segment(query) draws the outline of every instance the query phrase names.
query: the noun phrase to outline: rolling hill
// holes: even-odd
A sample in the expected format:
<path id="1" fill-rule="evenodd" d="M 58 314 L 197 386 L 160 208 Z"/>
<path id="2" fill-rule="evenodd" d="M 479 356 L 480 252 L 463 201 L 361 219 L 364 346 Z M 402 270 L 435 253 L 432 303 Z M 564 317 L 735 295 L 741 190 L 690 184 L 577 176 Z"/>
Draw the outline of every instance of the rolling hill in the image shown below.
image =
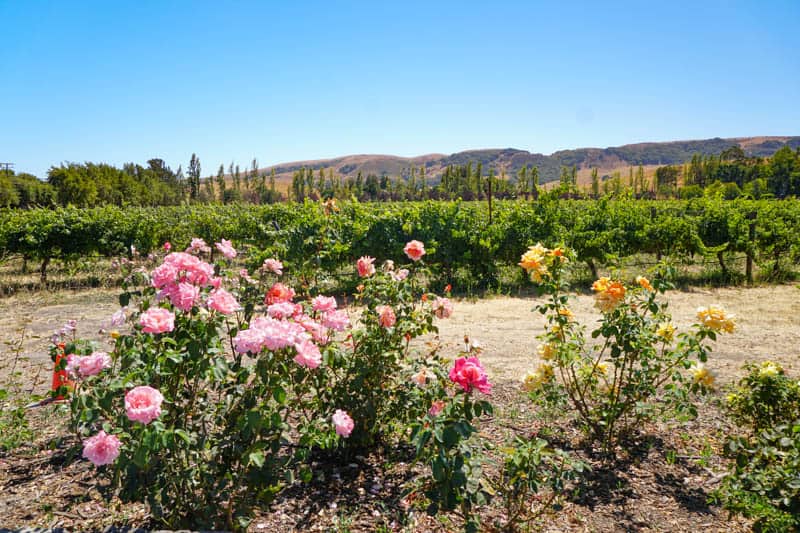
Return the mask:
<path id="1" fill-rule="evenodd" d="M 769 156 L 786 144 L 794 149 L 800 147 L 800 136 L 762 136 L 750 137 L 662 142 L 646 142 L 606 148 L 583 148 L 558 151 L 548 155 L 511 148 L 469 150 L 448 155 L 442 154 L 428 154 L 410 158 L 388 155 L 350 155 L 327 159 L 300 161 L 284 163 L 260 169 L 268 174 L 274 169 L 279 187 L 285 189 L 291 181 L 294 172 L 303 168 L 320 169 L 333 169 L 335 174 L 347 177 L 355 176 L 360 172 L 365 176 L 370 175 L 407 176 L 411 167 L 425 167 L 427 179 L 435 183 L 447 165 L 458 165 L 482 163 L 484 171 L 494 167 L 496 173 L 503 171 L 509 176 L 515 175 L 518 170 L 526 165 L 539 167 L 540 182 L 544 184 L 558 179 L 561 167 L 578 166 L 580 182 L 585 182 L 592 167 L 597 167 L 601 175 L 608 175 L 615 171 L 626 173 L 631 166 L 644 165 L 649 174 L 659 166 L 669 164 L 681 164 L 689 160 L 694 154 L 715 155 L 732 146 L 740 146 L 748 155 L 762 157 Z"/>

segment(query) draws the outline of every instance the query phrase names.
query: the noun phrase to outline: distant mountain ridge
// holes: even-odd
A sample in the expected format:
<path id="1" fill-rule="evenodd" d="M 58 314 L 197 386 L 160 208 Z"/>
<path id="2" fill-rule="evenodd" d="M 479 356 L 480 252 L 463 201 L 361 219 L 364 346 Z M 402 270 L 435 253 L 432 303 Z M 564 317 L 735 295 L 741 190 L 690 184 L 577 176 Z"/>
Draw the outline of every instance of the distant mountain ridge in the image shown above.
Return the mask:
<path id="1" fill-rule="evenodd" d="M 598 166 L 602 174 L 641 165 L 648 167 L 671 164 L 681 164 L 689 160 L 695 154 L 716 155 L 733 146 L 740 146 L 747 155 L 763 157 L 770 156 L 783 146 L 787 145 L 794 149 L 800 147 L 800 136 L 760 136 L 762 137 L 718 138 L 696 140 L 661 142 L 646 142 L 606 148 L 583 148 L 558 151 L 548 155 L 511 148 L 468 150 L 448 155 L 442 154 L 428 154 L 410 158 L 388 155 L 351 155 L 326 159 L 290 162 L 259 169 L 268 173 L 274 169 L 278 181 L 290 180 L 294 172 L 303 168 L 320 169 L 333 169 L 335 174 L 347 177 L 354 176 L 361 172 L 364 177 L 370 174 L 394 176 L 408 176 L 413 165 L 417 170 L 424 165 L 427 179 L 435 182 L 448 165 L 460 165 L 481 163 L 485 173 L 492 167 L 498 175 L 504 170 L 507 176 L 514 176 L 523 166 L 535 166 L 539 168 L 541 184 L 557 180 L 562 166 L 570 167 L 577 166 L 579 171 Z"/>

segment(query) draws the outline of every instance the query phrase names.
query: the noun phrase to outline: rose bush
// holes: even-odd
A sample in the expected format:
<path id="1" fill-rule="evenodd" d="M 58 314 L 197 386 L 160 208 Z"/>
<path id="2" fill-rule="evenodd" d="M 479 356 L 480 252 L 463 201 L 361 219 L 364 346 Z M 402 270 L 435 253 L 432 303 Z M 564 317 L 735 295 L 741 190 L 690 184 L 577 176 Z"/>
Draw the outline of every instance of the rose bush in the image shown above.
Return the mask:
<path id="1" fill-rule="evenodd" d="M 526 377 L 523 385 L 535 400 L 548 403 L 568 401 L 590 438 L 600 442 L 607 452 L 624 435 L 640 427 L 642 422 L 660 414 L 696 415 L 693 395 L 706 393 L 714 386 L 714 374 L 705 366 L 710 350 L 709 341 L 714 341 L 718 333 L 729 333 L 735 330 L 734 317 L 715 305 L 697 309 L 698 322 L 687 331 L 677 334 L 667 310 L 667 303 L 659 300 L 658 295 L 670 287 L 665 268 L 658 272 L 652 283 L 640 275 L 630 287 L 617 279 L 602 276 L 592 284 L 596 307 L 602 314 L 600 325 L 590 333 L 597 343 L 587 343 L 583 327 L 576 323 L 568 305 L 564 275 L 572 263 L 572 252 L 561 248 L 549 249 L 538 243 L 522 255 L 520 265 L 549 299 L 536 309 L 545 316 L 547 323 L 538 352 L 542 361 L 537 369 Z"/>
<path id="2" fill-rule="evenodd" d="M 254 278 L 245 269 L 234 270 L 232 260 L 243 255 L 224 239 L 213 248 L 195 238 L 184 253 L 165 246 L 163 260 L 151 269 L 132 272 L 119 302 L 125 307 L 111 320 L 117 327 L 127 320 L 129 334 L 112 333 L 114 348 L 108 355 L 90 343 L 59 337 L 52 351 L 76 381 L 71 400 L 72 426 L 82 443 L 83 453 L 111 482 L 122 498 L 148 502 L 151 516 L 171 526 L 195 525 L 237 528 L 246 525 L 251 505 L 269 502 L 284 484 L 311 478 L 309 455 L 316 448 L 348 454 L 394 437 L 406 439 L 409 422 L 425 417 L 432 404 L 407 374 L 413 369 L 425 365 L 442 375 L 439 359 L 411 348 L 412 339 L 435 330 L 434 316 L 447 317 L 453 312 L 449 299 L 428 293 L 415 275 L 424 269 L 424 244 L 412 241 L 405 251 L 413 261 L 409 269 L 396 269 L 390 261 L 377 270 L 371 257 L 362 257 L 356 264 L 362 284 L 354 298 L 360 312 L 352 315 L 328 295 L 298 298 L 295 289 L 277 279 L 284 274 L 283 262 L 269 257 Z M 483 390 L 488 386 L 472 362 L 459 370 L 462 382 Z M 208 262 L 214 249 L 224 255 L 216 265 Z M 68 394 L 66 385 L 56 392 Z"/>

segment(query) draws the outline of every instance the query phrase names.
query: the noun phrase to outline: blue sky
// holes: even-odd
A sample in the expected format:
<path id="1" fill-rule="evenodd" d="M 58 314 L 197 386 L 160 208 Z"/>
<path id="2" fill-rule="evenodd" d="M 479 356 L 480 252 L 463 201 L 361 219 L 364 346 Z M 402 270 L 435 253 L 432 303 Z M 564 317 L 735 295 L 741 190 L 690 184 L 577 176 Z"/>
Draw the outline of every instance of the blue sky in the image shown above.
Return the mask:
<path id="1" fill-rule="evenodd" d="M 800 1 L 590 2 L 268 2 L 0 0 L 0 106 L 4 126 L 0 130 L 0 160 L 43 177 L 50 166 L 66 161 L 142 162 L 160 156 L 175 169 L 197 152 L 205 175 L 234 160 L 244 166 L 255 156 L 262 165 L 359 153 L 385 153 L 409 156 L 433 152 L 450 153 L 470 148 L 512 147 L 545 153 L 583 146 L 613 146 L 630 142 L 759 135 L 800 135 Z"/>

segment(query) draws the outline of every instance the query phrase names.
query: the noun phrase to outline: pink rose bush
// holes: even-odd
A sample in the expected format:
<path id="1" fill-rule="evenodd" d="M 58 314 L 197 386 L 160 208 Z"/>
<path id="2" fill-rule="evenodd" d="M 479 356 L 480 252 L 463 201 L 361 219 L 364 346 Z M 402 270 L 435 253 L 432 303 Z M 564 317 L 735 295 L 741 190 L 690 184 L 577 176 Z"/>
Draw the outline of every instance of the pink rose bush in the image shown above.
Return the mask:
<path id="1" fill-rule="evenodd" d="M 125 408 L 127 416 L 130 420 L 144 424 L 148 424 L 157 418 L 161 415 L 161 406 L 164 399 L 162 394 L 157 390 L 148 386 L 137 386 L 129 391 L 125 396 Z"/>
<path id="2" fill-rule="evenodd" d="M 127 280 L 121 302 L 126 306 L 115 315 L 115 325 L 133 324 L 129 334 L 114 332 L 113 352 L 105 353 L 82 344 L 64 359 L 64 367 L 77 379 L 69 423 L 84 441 L 84 457 L 104 469 L 115 489 L 140 502 L 164 497 L 161 507 L 150 509 L 154 519 L 175 525 L 187 516 L 206 516 L 210 509 L 246 509 L 254 500 L 253 495 L 271 492 L 290 468 L 306 468 L 309 452 L 316 448 L 367 448 L 398 434 L 394 429 L 439 414 L 445 420 L 453 405 L 441 392 L 456 390 L 438 356 L 407 349 L 414 338 L 436 331 L 433 318 L 452 314 L 452 302 L 428 293 L 415 275 L 426 268 L 420 264 L 411 271 L 387 261 L 379 271 L 372 256 L 359 257 L 356 265 L 361 286 L 352 301 L 358 310 L 352 313 L 305 279 L 294 287 L 279 259 L 265 259 L 254 277 L 230 260 L 249 262 L 248 250 L 237 251 L 227 239 L 215 244 L 217 263 L 211 264 L 211 250 L 203 239 L 194 239 L 184 253 L 164 246 L 162 262 Z M 488 390 L 488 381 L 469 368 L 460 368 L 458 379 L 471 389 Z M 416 262 L 425 254 L 423 242 L 411 241 L 404 252 Z M 221 478 L 234 480 L 221 502 L 218 483 Z M 422 368 L 415 382 L 409 378 L 408 368 Z M 209 449 L 214 449 L 214 461 L 208 461 Z M 64 335 L 55 339 L 64 346 Z"/>

